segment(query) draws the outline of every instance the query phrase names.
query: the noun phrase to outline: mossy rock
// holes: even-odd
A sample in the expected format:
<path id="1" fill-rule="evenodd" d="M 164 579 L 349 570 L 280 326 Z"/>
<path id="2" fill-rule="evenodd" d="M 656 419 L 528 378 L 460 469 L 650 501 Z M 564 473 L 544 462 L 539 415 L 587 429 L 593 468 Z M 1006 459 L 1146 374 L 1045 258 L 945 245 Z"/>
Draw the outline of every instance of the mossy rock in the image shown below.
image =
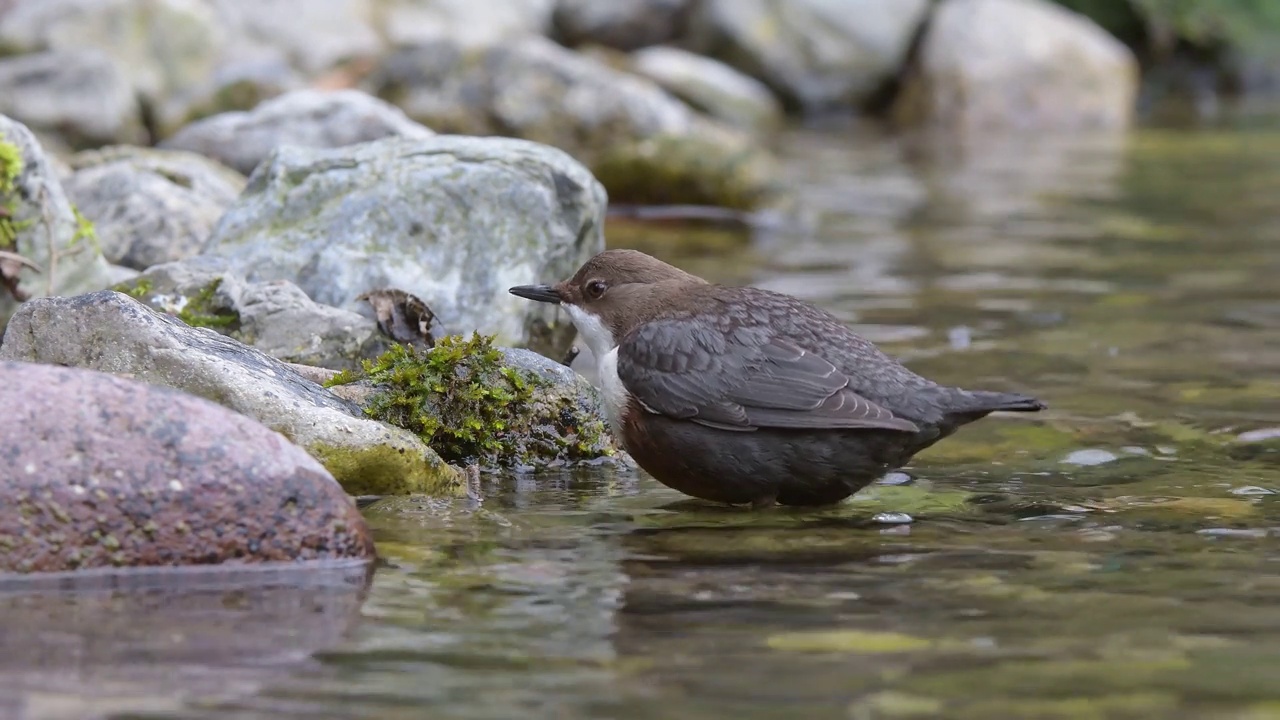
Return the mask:
<path id="1" fill-rule="evenodd" d="M 685 204 L 709 205 L 742 210 L 757 209 L 779 194 L 774 179 L 774 161 L 768 153 L 752 144 L 747 138 L 725 133 L 716 128 L 709 128 L 704 132 L 681 135 L 660 135 L 641 140 L 619 143 L 605 150 L 592 165 L 592 172 L 607 189 L 611 202 L 650 205 Z"/>
<path id="2" fill-rule="evenodd" d="M 375 360 L 363 363 L 363 372 L 339 374 L 328 383 L 329 387 L 364 379 L 376 388 L 365 401 L 365 414 L 416 433 L 448 462 L 465 465 L 474 463 L 486 468 L 544 468 L 614 457 L 618 451 L 600 411 L 599 399 L 592 387 L 563 366 L 549 368 L 529 362 L 528 351 L 506 350 L 493 346 L 493 337 L 473 333 L 470 339 L 447 335 L 426 351 L 399 344 Z"/>

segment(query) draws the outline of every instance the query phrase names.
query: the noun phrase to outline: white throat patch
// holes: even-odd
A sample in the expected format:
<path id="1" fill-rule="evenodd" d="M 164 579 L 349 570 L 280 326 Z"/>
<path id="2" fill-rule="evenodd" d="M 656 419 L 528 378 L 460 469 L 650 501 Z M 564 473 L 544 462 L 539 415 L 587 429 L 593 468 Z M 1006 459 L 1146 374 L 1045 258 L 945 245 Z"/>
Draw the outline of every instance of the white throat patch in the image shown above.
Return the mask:
<path id="1" fill-rule="evenodd" d="M 618 355 L 617 342 L 608 328 L 604 326 L 597 316 L 590 314 L 571 304 L 565 304 L 561 306 L 566 310 L 586 345 L 590 348 L 596 362 L 597 378 L 605 411 L 615 436 L 621 442 L 621 415 L 628 403 L 630 395 L 623 384 L 617 371 Z"/>
<path id="2" fill-rule="evenodd" d="M 573 324 L 578 330 L 584 341 L 591 350 L 597 361 L 611 350 L 616 347 L 617 343 L 610 330 L 602 323 L 598 317 L 587 312 L 575 305 L 566 303 L 561 305 L 569 315 Z"/>

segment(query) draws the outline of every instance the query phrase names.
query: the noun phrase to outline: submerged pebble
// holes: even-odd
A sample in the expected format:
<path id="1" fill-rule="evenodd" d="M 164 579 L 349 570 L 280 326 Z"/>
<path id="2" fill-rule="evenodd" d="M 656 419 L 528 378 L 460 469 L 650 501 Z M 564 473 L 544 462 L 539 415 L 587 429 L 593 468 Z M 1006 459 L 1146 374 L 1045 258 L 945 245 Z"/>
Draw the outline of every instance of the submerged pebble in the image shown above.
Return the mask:
<path id="1" fill-rule="evenodd" d="M 1256 528 L 1209 528 L 1196 531 L 1198 535 L 1213 537 L 1255 539 L 1266 538 L 1269 534 L 1268 529 Z"/>
<path id="2" fill-rule="evenodd" d="M 1273 427 L 1249 431 L 1239 434 L 1236 438 L 1238 442 L 1247 443 L 1257 443 L 1280 439 L 1280 427 Z"/>
<path id="3" fill-rule="evenodd" d="M 913 478 L 905 472 L 890 472 L 875 483 L 881 485 L 893 486 L 906 485 L 912 483 Z"/>
<path id="4" fill-rule="evenodd" d="M 1118 456 L 1110 451 L 1101 449 L 1086 449 L 1072 452 L 1063 459 L 1061 463 L 1082 466 L 1093 466 L 1105 464 L 1117 460 Z"/>
<path id="5" fill-rule="evenodd" d="M 1263 496 L 1276 494 L 1275 490 L 1270 489 L 1258 486 L 1241 486 L 1230 490 L 1229 492 L 1234 495 L 1245 496 Z"/>
<path id="6" fill-rule="evenodd" d="M 912 516 L 906 513 L 898 512 L 881 512 L 873 516 L 873 521 L 878 523 L 895 525 L 908 524 L 913 522 Z"/>

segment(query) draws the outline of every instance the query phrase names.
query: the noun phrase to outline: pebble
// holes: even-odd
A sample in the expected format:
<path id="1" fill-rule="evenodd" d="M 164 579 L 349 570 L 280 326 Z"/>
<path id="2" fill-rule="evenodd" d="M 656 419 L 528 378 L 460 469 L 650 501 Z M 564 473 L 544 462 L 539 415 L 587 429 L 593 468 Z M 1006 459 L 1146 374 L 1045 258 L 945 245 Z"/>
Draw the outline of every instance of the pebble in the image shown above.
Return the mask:
<path id="1" fill-rule="evenodd" d="M 1258 486 L 1241 486 L 1243 487 L 1234 488 L 1229 491 L 1232 495 L 1247 496 L 1260 496 L 1277 494 L 1275 490 L 1270 489 Z"/>
<path id="2" fill-rule="evenodd" d="M 1065 464 L 1069 464 L 1081 466 L 1093 466 L 1105 464 L 1117 460 L 1118 456 L 1110 451 L 1101 449 L 1086 449 L 1072 452 L 1061 461 Z"/>
<path id="3" fill-rule="evenodd" d="M 1263 442 L 1280 439 L 1280 427 L 1272 427 L 1249 431 L 1239 434 L 1236 438 L 1238 442 L 1247 443 L 1252 443 Z"/>
<path id="4" fill-rule="evenodd" d="M 1269 530 L 1260 528 L 1254 529 L 1224 528 L 1209 528 L 1207 529 L 1198 530 L 1196 534 L 1209 537 L 1239 538 L 1246 539 L 1253 539 L 1266 538 L 1269 534 Z"/>
<path id="5" fill-rule="evenodd" d="M 883 524 L 898 525 L 913 523 L 913 518 L 909 514 L 900 512 L 882 512 L 873 516 L 873 521 Z"/>
<path id="6" fill-rule="evenodd" d="M 890 472 L 876 482 L 877 485 L 895 486 L 906 485 L 913 482 L 913 478 L 906 473 L 900 472 Z"/>

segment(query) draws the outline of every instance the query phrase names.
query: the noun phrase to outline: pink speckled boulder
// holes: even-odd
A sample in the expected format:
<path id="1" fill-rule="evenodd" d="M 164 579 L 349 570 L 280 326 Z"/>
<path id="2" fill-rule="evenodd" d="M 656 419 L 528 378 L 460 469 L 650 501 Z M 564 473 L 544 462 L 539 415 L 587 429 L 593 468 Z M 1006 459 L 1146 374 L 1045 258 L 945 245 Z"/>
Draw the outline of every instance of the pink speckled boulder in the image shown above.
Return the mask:
<path id="1" fill-rule="evenodd" d="M 191 395 L 95 371 L 0 360 L 0 573 L 69 571 L 93 568 L 373 558 L 374 550 L 368 528 L 349 497 L 327 471 L 307 453 L 258 422 Z"/>

